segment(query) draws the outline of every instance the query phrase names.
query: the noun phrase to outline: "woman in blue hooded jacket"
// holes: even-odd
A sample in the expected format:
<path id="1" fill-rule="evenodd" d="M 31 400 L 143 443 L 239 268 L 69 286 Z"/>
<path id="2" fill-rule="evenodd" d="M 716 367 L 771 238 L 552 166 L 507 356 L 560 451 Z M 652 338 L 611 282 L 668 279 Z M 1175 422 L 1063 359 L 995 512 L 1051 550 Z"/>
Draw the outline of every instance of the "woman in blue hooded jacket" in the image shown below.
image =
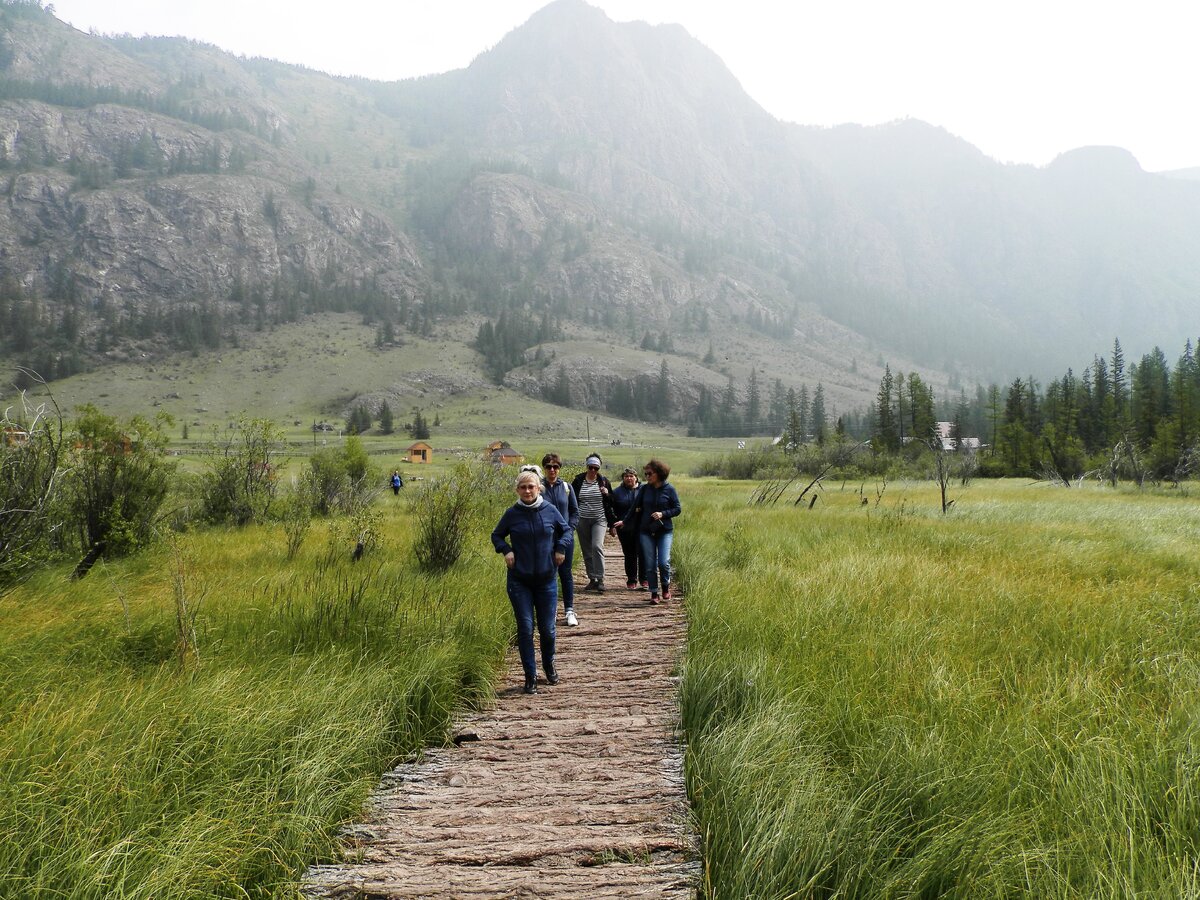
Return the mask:
<path id="1" fill-rule="evenodd" d="M 631 511 L 618 526 L 622 528 L 632 524 L 638 532 L 645 573 L 649 581 L 650 603 L 660 603 L 659 589 L 661 584 L 661 601 L 671 600 L 671 570 L 670 557 L 673 540 L 674 521 L 681 513 L 680 500 L 675 488 L 667 481 L 671 468 L 661 460 L 651 459 L 646 464 L 643 471 L 646 481 L 639 489 Z"/>
<path id="2" fill-rule="evenodd" d="M 508 571 L 506 586 L 517 624 L 518 647 L 524 672 L 524 694 L 537 694 L 537 671 L 533 633 L 535 620 L 540 639 L 543 668 L 549 685 L 556 685 L 560 679 L 554 665 L 557 592 L 556 575 L 572 544 L 572 535 L 558 509 L 541 497 L 541 481 L 536 471 L 522 471 L 518 476 L 516 486 L 519 501 L 505 512 L 490 536 L 496 551 L 503 554 Z"/>

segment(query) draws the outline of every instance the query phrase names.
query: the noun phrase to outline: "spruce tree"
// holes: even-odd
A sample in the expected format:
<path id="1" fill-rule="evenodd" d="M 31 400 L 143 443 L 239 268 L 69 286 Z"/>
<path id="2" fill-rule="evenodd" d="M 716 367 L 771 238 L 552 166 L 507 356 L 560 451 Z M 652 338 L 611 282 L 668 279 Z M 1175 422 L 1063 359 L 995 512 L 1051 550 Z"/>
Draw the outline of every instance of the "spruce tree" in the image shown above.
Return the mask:
<path id="1" fill-rule="evenodd" d="M 824 397 L 823 384 L 819 382 L 814 393 L 810 413 L 812 433 L 817 444 L 823 445 L 827 438 L 827 416 Z"/>

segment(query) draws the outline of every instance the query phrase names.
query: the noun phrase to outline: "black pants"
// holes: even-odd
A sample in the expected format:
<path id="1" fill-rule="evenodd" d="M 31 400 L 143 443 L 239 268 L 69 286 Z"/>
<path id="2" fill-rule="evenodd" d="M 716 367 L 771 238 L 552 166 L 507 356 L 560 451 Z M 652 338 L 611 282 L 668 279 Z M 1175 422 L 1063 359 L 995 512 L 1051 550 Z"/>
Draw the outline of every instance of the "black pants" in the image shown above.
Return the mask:
<path id="1" fill-rule="evenodd" d="M 640 583 L 646 580 L 643 562 L 639 547 L 638 534 L 636 530 L 623 527 L 616 530 L 622 550 L 627 583 Z"/>

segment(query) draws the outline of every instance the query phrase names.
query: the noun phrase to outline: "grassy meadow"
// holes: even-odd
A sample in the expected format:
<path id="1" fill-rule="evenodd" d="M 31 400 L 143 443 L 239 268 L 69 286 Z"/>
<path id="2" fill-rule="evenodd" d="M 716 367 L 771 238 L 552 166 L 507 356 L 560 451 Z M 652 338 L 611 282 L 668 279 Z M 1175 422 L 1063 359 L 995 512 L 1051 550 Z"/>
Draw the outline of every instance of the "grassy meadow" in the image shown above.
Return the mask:
<path id="1" fill-rule="evenodd" d="M 464 559 L 445 577 L 418 573 L 411 560 L 409 511 L 389 494 L 379 500 L 381 545 L 356 565 L 348 559 L 355 541 L 341 521 L 317 522 L 294 559 L 288 562 L 282 525 L 192 531 L 136 557 L 101 564 L 80 582 L 67 581 L 69 568 L 42 573 L 0 598 L 0 898 L 187 898 L 292 896 L 296 877 L 313 860 L 329 857 L 338 825 L 356 815 L 383 770 L 427 743 L 441 741 L 454 708 L 488 697 L 513 628 L 501 577 L 486 537 L 491 512 L 478 515 L 485 540 L 471 542 Z"/>
<path id="2" fill-rule="evenodd" d="M 712 900 L 758 898 L 1200 897 L 1200 755 L 1200 563 L 1195 552 L 1200 503 L 1184 493 L 974 481 L 944 517 L 932 483 L 830 482 L 814 505 L 753 505 L 754 482 L 689 477 L 685 472 L 711 445 L 647 443 L 605 451 L 613 467 L 659 455 L 673 464 L 684 507 L 674 554 L 690 623 L 681 690 L 688 784 L 704 857 L 701 895 Z M 469 526 L 465 556 L 443 576 L 423 574 L 413 562 L 411 499 L 385 493 L 373 505 L 381 544 L 355 565 L 350 519 L 317 520 L 291 561 L 283 524 L 189 530 L 130 558 L 103 562 L 79 582 L 58 566 L 0 596 L 0 897 L 140 898 L 291 897 L 306 865 L 332 855 L 338 827 L 356 816 L 379 777 L 395 761 L 441 740 L 455 710 L 488 699 L 512 637 L 512 618 L 487 533 L 510 496 L 506 481 L 489 479 Z M 446 474 L 457 456 L 439 453 L 433 466 L 405 467 L 406 476 Z M 547 439 L 522 449 L 573 453 L 569 443 Z M 394 459 L 380 443 L 373 462 L 388 471 Z"/>
<path id="3" fill-rule="evenodd" d="M 1087 898 L 1200 897 L 1200 669 L 1200 503 L 1186 496 L 1086 486 L 1077 490 L 976 480 L 943 517 L 933 485 L 828 485 L 815 506 L 749 506 L 750 484 L 711 481 L 680 486 L 685 509 L 675 557 L 684 583 L 690 628 L 682 691 L 689 788 L 704 849 L 703 896 L 725 900 L 824 897 Z"/>

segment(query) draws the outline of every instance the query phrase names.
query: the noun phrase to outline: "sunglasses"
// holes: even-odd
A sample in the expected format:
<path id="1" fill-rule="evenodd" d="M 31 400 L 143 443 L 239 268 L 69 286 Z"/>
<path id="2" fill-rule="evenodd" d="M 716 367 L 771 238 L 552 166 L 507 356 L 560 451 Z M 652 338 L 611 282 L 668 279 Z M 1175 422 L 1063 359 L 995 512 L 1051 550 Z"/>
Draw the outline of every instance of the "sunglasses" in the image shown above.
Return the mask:
<path id="1" fill-rule="evenodd" d="M 561 465 L 554 464 L 549 464 L 543 467 L 548 470 L 559 470 Z"/>
<path id="2" fill-rule="evenodd" d="M 590 465 L 586 467 L 590 471 L 599 471 L 599 466 Z"/>

